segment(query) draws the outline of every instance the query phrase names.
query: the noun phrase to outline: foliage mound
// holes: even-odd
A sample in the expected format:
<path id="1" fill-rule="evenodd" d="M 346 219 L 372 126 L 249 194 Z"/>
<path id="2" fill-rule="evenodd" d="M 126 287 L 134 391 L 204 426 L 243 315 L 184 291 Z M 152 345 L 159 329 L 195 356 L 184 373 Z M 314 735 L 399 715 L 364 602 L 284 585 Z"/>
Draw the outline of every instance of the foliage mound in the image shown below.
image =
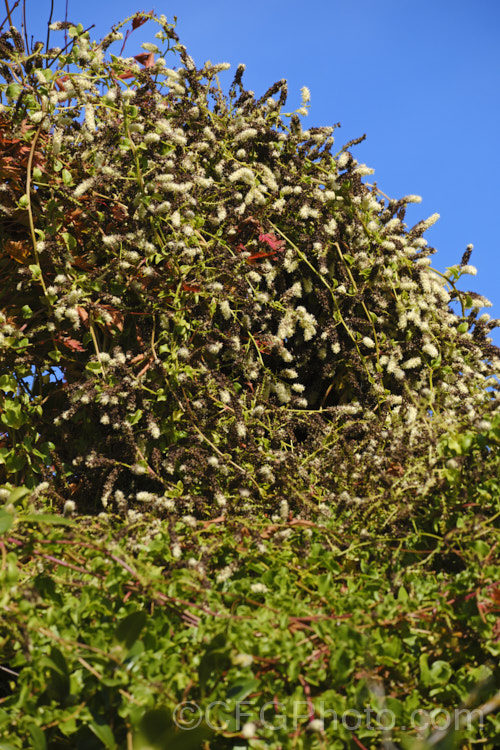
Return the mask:
<path id="1" fill-rule="evenodd" d="M 499 742 L 499 724 L 492 716 L 498 686 L 499 591 L 497 558 L 499 503 L 499 350 L 488 337 L 496 322 L 480 311 L 487 301 L 456 286 L 461 276 L 474 273 L 469 245 L 459 264 L 440 273 L 430 264 L 433 250 L 422 236 L 438 215 L 407 229 L 404 212 L 417 196 L 391 200 L 362 179 L 372 172 L 350 153 L 355 141 L 335 152 L 332 126 L 304 129 L 300 117 L 308 112 L 307 88 L 300 111 L 286 114 L 287 82 L 279 81 L 259 98 L 244 88 L 241 64 L 226 95 L 217 77 L 228 64 L 196 66 L 166 19 L 136 14 L 97 44 L 81 26 L 55 24 L 70 37 L 65 49 L 27 45 L 13 26 L 0 37 L 1 95 L 0 407 L 3 432 L 0 451 L 2 574 L 4 696 L 0 704 L 0 726 L 12 747 L 256 747 L 376 747 L 389 740 L 387 727 L 336 725 L 326 708 L 340 715 L 372 705 L 394 713 L 393 740 L 414 748 L 426 732 L 410 724 L 414 711 L 483 705 L 484 721 L 431 735 L 429 742 Z M 149 20 L 158 24 L 157 42 L 131 58 L 110 52 L 127 22 L 136 28 Z M 177 726 L 175 708 L 182 700 L 216 708 L 195 732 Z M 307 709 L 298 721 L 297 702 Z"/>

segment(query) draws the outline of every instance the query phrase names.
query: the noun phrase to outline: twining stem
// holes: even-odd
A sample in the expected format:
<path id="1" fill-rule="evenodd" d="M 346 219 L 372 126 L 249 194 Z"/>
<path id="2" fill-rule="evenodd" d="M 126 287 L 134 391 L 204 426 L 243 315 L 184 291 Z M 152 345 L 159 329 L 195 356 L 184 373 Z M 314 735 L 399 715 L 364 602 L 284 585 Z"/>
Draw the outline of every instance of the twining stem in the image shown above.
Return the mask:
<path id="1" fill-rule="evenodd" d="M 31 238 L 33 247 L 33 253 L 36 265 L 37 265 L 40 271 L 40 280 L 45 297 L 48 298 L 47 291 L 42 272 L 37 247 L 37 242 L 34 223 L 31 198 L 32 170 L 33 160 L 37 142 L 42 130 L 42 122 L 36 130 L 31 146 L 27 166 L 26 190 L 28 214 Z"/>
<path id="2" fill-rule="evenodd" d="M 98 360 L 102 370 L 103 376 L 106 376 L 106 371 L 104 363 L 101 359 L 99 346 L 95 332 L 94 325 L 93 317 L 91 312 L 89 319 L 89 328 L 94 346 L 96 354 Z"/>

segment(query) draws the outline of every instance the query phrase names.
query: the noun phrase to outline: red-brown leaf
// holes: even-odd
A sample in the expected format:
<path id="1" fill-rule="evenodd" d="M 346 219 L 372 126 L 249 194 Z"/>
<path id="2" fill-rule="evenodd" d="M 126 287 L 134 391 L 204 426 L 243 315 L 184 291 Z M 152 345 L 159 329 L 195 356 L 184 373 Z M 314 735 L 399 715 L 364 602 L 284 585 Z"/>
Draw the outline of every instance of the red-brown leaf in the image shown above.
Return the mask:
<path id="1" fill-rule="evenodd" d="M 58 341 L 68 348 L 73 351 L 86 351 L 79 340 L 73 339 L 69 337 L 60 337 L 56 340 Z"/>
<path id="2" fill-rule="evenodd" d="M 147 15 L 144 11 L 136 13 L 132 20 L 132 30 L 134 30 L 146 23 L 148 19 L 153 17 L 154 12 L 152 9 Z"/>
<path id="3" fill-rule="evenodd" d="M 260 234 L 258 240 L 267 243 L 271 249 L 275 251 L 279 251 L 283 250 L 285 245 L 285 241 L 277 238 L 274 234 L 270 233 L 266 234 Z"/>
<path id="4" fill-rule="evenodd" d="M 145 52 L 134 56 L 135 61 L 136 60 L 146 68 L 154 66 L 154 52 Z"/>
<path id="5" fill-rule="evenodd" d="M 146 52 L 134 56 L 135 60 L 146 68 L 152 67 L 155 63 L 154 58 L 154 52 Z M 116 77 L 122 80 L 133 78 L 136 76 L 136 73 L 130 69 L 128 69 Z"/>

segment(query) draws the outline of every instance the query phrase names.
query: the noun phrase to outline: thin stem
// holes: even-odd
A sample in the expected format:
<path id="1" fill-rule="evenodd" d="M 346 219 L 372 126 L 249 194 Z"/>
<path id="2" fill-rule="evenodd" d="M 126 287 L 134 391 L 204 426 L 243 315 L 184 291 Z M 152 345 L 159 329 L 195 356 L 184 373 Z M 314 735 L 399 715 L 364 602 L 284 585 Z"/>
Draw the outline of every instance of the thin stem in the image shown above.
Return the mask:
<path id="1" fill-rule="evenodd" d="M 33 160 L 37 142 L 42 130 L 42 124 L 40 124 L 35 133 L 31 146 L 28 160 L 26 184 L 26 192 L 28 204 L 28 212 L 30 231 L 33 248 L 33 253 L 36 265 L 37 265 L 40 271 L 40 279 L 43 291 L 49 305 L 47 290 L 41 269 L 39 256 L 37 248 L 37 243 L 33 215 L 32 208 L 31 193 L 32 171 Z"/>
<path id="2" fill-rule="evenodd" d="M 52 22 L 53 13 L 54 7 L 54 0 L 51 0 L 51 5 L 49 17 L 47 24 L 47 29 L 46 46 L 46 50 L 47 52 L 49 48 L 50 32 L 50 26 Z"/>
<path id="3" fill-rule="evenodd" d="M 8 4 L 8 0 L 5 0 L 5 5 L 7 16 L 8 21 L 11 28 L 13 27 L 12 17 L 11 16 L 11 12 Z"/>
<path id="4" fill-rule="evenodd" d="M 22 23 L 25 42 L 25 49 L 27 53 L 29 50 L 29 46 L 27 29 L 26 14 L 26 0 L 23 0 L 23 25 Z"/>
<path id="5" fill-rule="evenodd" d="M 95 332 L 92 311 L 89 318 L 89 328 L 94 346 L 96 353 L 97 358 L 101 367 L 103 376 L 107 375 L 106 374 L 106 370 L 104 364 L 101 359 L 99 346 Z"/>

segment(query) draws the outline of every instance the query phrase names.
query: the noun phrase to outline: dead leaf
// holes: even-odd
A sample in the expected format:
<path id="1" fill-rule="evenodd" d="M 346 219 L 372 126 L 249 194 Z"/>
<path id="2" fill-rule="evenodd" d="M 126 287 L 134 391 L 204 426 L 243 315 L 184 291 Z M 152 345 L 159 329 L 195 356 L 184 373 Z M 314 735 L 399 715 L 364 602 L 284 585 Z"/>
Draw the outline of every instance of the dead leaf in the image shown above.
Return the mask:
<path id="1" fill-rule="evenodd" d="M 76 309 L 79 316 L 81 320 L 85 327 L 88 327 L 88 322 L 89 316 L 87 311 L 83 308 L 77 305 Z"/>
<path id="2" fill-rule="evenodd" d="M 73 351 L 86 351 L 86 349 L 82 346 L 81 342 L 75 339 L 68 337 L 64 337 L 60 336 L 55 340 L 61 343 L 68 348 Z"/>
<path id="3" fill-rule="evenodd" d="M 154 56 L 154 52 L 146 52 L 134 56 L 135 60 L 146 68 L 153 67 L 155 63 Z M 124 80 L 136 77 L 136 73 L 130 69 L 128 69 L 116 77 L 120 79 Z"/>
<path id="4" fill-rule="evenodd" d="M 146 23 L 148 19 L 153 17 L 154 13 L 154 10 L 151 10 L 147 15 L 144 11 L 136 13 L 132 20 L 132 31 L 139 27 Z"/>
<path id="5" fill-rule="evenodd" d="M 31 251 L 31 247 L 25 243 L 21 241 L 8 240 L 3 244 L 4 249 L 9 256 L 16 261 L 24 265 L 28 264 L 30 261 L 32 256 Z"/>

